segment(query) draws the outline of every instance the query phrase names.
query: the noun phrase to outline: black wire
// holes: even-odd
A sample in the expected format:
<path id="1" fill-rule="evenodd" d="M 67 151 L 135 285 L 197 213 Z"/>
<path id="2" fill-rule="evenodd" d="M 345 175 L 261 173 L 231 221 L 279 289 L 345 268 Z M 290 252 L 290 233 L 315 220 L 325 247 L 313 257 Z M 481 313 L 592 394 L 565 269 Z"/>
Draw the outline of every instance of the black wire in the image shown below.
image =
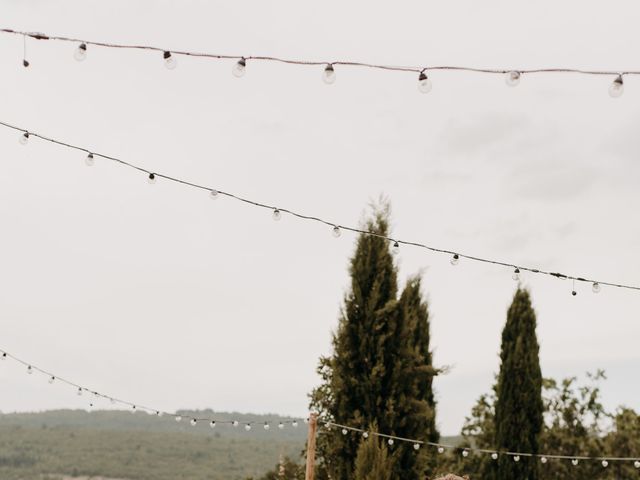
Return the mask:
<path id="1" fill-rule="evenodd" d="M 190 187 L 217 193 L 250 205 L 274 211 L 275 210 L 292 215 L 297 218 L 317 222 L 332 227 L 336 227 L 342 230 L 384 239 L 393 243 L 421 248 L 433 252 L 455 256 L 479 262 L 496 265 L 533 273 L 551 276 L 561 279 L 568 279 L 576 281 L 634 290 L 640 290 L 640 286 L 603 281 L 530 267 L 519 265 L 505 261 L 495 260 L 445 249 L 433 247 L 423 243 L 398 239 L 383 235 L 363 229 L 340 224 L 328 221 L 319 217 L 300 213 L 289 209 L 267 204 L 242 197 L 233 193 L 217 189 L 146 169 L 137 165 L 109 155 L 99 153 L 89 149 L 64 142 L 0 121 L 0 125 L 61 146 L 83 152 L 112 161 L 147 174 Z"/>

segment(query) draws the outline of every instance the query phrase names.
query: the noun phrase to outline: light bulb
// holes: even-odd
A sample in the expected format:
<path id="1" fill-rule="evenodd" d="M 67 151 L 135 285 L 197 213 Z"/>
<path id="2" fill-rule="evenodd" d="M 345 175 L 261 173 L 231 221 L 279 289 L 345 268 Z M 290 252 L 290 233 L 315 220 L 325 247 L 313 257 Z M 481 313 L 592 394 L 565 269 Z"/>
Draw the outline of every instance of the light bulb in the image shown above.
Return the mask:
<path id="1" fill-rule="evenodd" d="M 137 412 L 137 408 L 136 405 L 132 405 L 132 408 L 131 413 L 134 414 Z"/>
<path id="2" fill-rule="evenodd" d="M 327 65 L 324 70 L 322 76 L 324 83 L 328 84 L 332 84 L 335 82 L 336 78 L 336 74 L 332 64 L 327 64 Z"/>
<path id="3" fill-rule="evenodd" d="M 419 450 L 420 448 L 420 444 L 416 443 L 413 446 L 414 450 Z"/>
<path id="4" fill-rule="evenodd" d="M 233 75 L 238 78 L 242 77 L 245 73 L 246 67 L 246 59 L 243 57 L 238 60 L 238 61 L 234 66 L 232 70 Z"/>
<path id="5" fill-rule="evenodd" d="M 5 352 L 3 352 L 1 357 L 0 357 L 2 360 L 6 360 L 7 357 L 7 353 Z"/>
<path id="6" fill-rule="evenodd" d="M 251 426 L 250 424 L 246 424 L 244 428 L 245 428 L 246 431 L 250 431 L 251 430 Z"/>
<path id="7" fill-rule="evenodd" d="M 160 411 L 156 411 L 155 414 L 156 412 L 156 416 L 161 417 L 163 416 L 163 413 Z"/>
<path id="8" fill-rule="evenodd" d="M 520 272 L 519 268 L 515 268 L 514 272 L 513 273 L 512 277 L 514 281 L 519 281 L 520 279 Z"/>
<path id="9" fill-rule="evenodd" d="M 388 442 L 388 445 L 392 446 L 394 444 L 394 440 L 391 438 L 389 438 L 387 444 Z"/>
<path id="10" fill-rule="evenodd" d="M 579 463 L 579 459 L 572 459 L 571 463 L 572 463 L 573 466 L 577 466 Z"/>
<path id="11" fill-rule="evenodd" d="M 77 48 L 74 53 L 74 59 L 80 62 L 85 60 L 86 58 L 87 47 L 85 43 L 81 43 Z"/>
<path id="12" fill-rule="evenodd" d="M 622 75 L 618 75 L 614 81 L 613 81 L 608 90 L 610 97 L 614 98 L 618 98 L 623 94 L 624 90 L 624 85 Z"/>
<path id="13" fill-rule="evenodd" d="M 273 212 L 272 217 L 274 221 L 279 221 L 281 218 L 281 211 L 277 208 L 273 210 Z"/>
<path id="14" fill-rule="evenodd" d="M 429 93 L 432 89 L 432 85 L 430 80 L 424 71 L 423 71 L 419 73 L 418 87 L 419 91 L 423 93 Z"/>
<path id="15" fill-rule="evenodd" d="M 85 164 L 88 166 L 93 166 L 95 163 L 94 157 L 92 153 L 88 153 L 87 157 L 85 159 Z"/>
<path id="16" fill-rule="evenodd" d="M 29 68 L 30 63 L 25 59 L 23 59 L 23 67 L 27 68 L 28 66 Z"/>
<path id="17" fill-rule="evenodd" d="M 640 469 L 640 461 L 635 461 L 634 463 L 634 467 L 637 469 Z"/>
<path id="18" fill-rule="evenodd" d="M 515 455 L 513 458 L 514 462 L 518 462 L 520 461 L 520 457 L 519 455 Z"/>
<path id="19" fill-rule="evenodd" d="M 592 286 L 592 289 L 593 293 L 598 293 L 601 291 L 601 287 L 599 283 L 598 282 L 594 282 Z"/>
<path id="20" fill-rule="evenodd" d="M 308 424 L 309 423 L 309 419 L 308 417 L 303 420 L 305 424 Z"/>
<path id="21" fill-rule="evenodd" d="M 233 428 L 234 427 L 237 427 L 239 424 L 240 423 L 236 420 L 235 419 L 232 423 Z"/>
<path id="22" fill-rule="evenodd" d="M 29 134 L 28 132 L 24 132 L 23 135 L 21 135 L 19 139 L 19 143 L 22 145 L 26 145 L 28 142 L 29 138 Z"/>
<path id="23" fill-rule="evenodd" d="M 197 422 L 198 421 L 194 418 L 193 417 L 190 421 L 191 426 L 196 426 Z"/>
<path id="24" fill-rule="evenodd" d="M 572 290 L 571 294 L 573 295 L 571 296 L 577 296 L 577 292 L 576 290 Z"/>
<path id="25" fill-rule="evenodd" d="M 439 454 L 445 453 L 443 452 L 445 451 L 444 447 L 440 446 L 437 450 Z"/>
<path id="26" fill-rule="evenodd" d="M 343 428 L 341 432 L 342 432 L 343 435 L 347 435 L 348 431 L 348 430 Z"/>
<path id="27" fill-rule="evenodd" d="M 31 366 L 28 366 L 27 371 L 28 374 L 32 374 L 33 372 L 33 370 Z"/>
<path id="28" fill-rule="evenodd" d="M 181 422 L 182 418 L 180 415 L 176 415 L 178 416 L 175 416 L 175 421 L 177 422 Z"/>
<path id="29" fill-rule="evenodd" d="M 177 65 L 177 61 L 175 57 L 168 51 L 163 52 L 164 63 L 166 68 L 170 70 L 171 70 L 175 69 Z"/>
<path id="30" fill-rule="evenodd" d="M 608 461 L 606 460 L 602 460 L 601 464 L 605 469 L 608 465 Z"/>
<path id="31" fill-rule="evenodd" d="M 451 265 L 455 266 L 458 265 L 459 261 L 459 256 L 458 254 L 454 254 L 451 259 L 450 261 Z"/>
<path id="32" fill-rule="evenodd" d="M 264 427 L 263 426 L 264 430 L 268 430 L 270 429 L 270 425 L 269 424 L 265 422 Z"/>
<path id="33" fill-rule="evenodd" d="M 284 424 L 281 422 L 279 422 L 278 427 L 280 430 L 284 429 Z"/>
<path id="34" fill-rule="evenodd" d="M 77 391 L 77 395 L 80 396 L 82 396 L 83 392 L 83 390 L 80 386 Z"/>
<path id="35" fill-rule="evenodd" d="M 511 71 L 506 73 L 505 82 L 508 86 L 514 87 L 518 85 L 520 81 L 521 76 L 520 72 L 516 71 Z"/>
<path id="36" fill-rule="evenodd" d="M 468 458 L 469 452 L 468 450 L 467 450 L 463 450 L 462 452 L 462 456 L 466 458 L 467 456 Z"/>
<path id="37" fill-rule="evenodd" d="M 148 183 L 150 184 L 154 184 L 156 181 L 156 177 L 154 173 L 150 173 L 148 176 Z"/>
<path id="38" fill-rule="evenodd" d="M 337 238 L 341 236 L 341 230 L 338 226 L 334 226 L 332 231 L 333 235 L 333 236 Z"/>
<path id="39" fill-rule="evenodd" d="M 210 425 L 210 428 L 214 428 L 216 427 L 216 423 L 215 421 L 211 421 L 209 425 Z"/>
<path id="40" fill-rule="evenodd" d="M 219 192 L 216 190 L 214 189 L 210 191 L 210 198 L 215 200 L 216 199 L 219 197 Z"/>
<path id="41" fill-rule="evenodd" d="M 491 458 L 494 460 L 497 460 L 498 458 L 498 453 L 494 452 L 491 454 Z"/>
<path id="42" fill-rule="evenodd" d="M 363 438 L 367 439 L 369 436 L 368 432 L 364 431 L 366 432 L 363 432 L 362 437 L 363 435 Z"/>
<path id="43" fill-rule="evenodd" d="M 53 376 L 52 375 L 49 379 L 49 384 L 53 384 L 55 381 L 55 377 Z"/>
<path id="44" fill-rule="evenodd" d="M 391 251 L 393 255 L 397 255 L 399 252 L 399 243 L 396 241 L 394 241 L 394 243 L 392 247 Z"/>
<path id="45" fill-rule="evenodd" d="M 298 426 L 298 422 L 294 420 L 292 423 L 293 428 L 294 427 L 297 427 Z"/>
<path id="46" fill-rule="evenodd" d="M 541 456 L 541 463 L 546 464 L 548 460 L 547 458 L 543 456 L 542 458 Z"/>

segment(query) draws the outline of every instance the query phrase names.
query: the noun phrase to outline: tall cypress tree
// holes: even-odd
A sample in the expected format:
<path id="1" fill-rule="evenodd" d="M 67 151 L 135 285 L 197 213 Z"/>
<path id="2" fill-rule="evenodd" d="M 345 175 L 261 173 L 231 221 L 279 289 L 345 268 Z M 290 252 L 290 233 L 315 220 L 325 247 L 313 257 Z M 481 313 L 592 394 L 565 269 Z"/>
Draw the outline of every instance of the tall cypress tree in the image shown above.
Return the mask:
<path id="1" fill-rule="evenodd" d="M 536 318 L 528 291 L 518 288 L 508 311 L 507 321 L 502 334 L 501 359 L 501 366 L 496 388 L 495 421 L 495 446 L 502 450 L 538 453 L 540 436 L 543 426 L 542 378 L 539 360 L 539 346 L 536 334 Z M 510 479 L 527 480 L 537 480 L 537 458 L 522 456 L 517 463 L 511 456 L 499 456 L 497 464 L 493 470 L 496 480 Z"/>
<path id="2" fill-rule="evenodd" d="M 345 299 L 338 328 L 333 338 L 333 356 L 322 359 L 318 370 L 324 382 L 311 395 L 311 407 L 319 412 L 322 419 L 369 429 L 378 424 L 380 432 L 411 438 L 437 440 L 438 436 L 435 426 L 435 402 L 432 390 L 432 378 L 435 373 L 429 348 L 429 329 L 427 305 L 421 298 L 419 279 L 411 279 L 398 300 L 397 295 L 397 271 L 392 258 L 388 241 L 376 236 L 361 235 L 358 239 L 355 253 L 350 266 L 351 288 Z M 354 465 L 361 439 L 359 435 L 352 433 L 344 435 L 338 430 L 331 430 L 318 439 L 319 456 L 321 461 L 320 478 L 324 472 L 336 480 L 352 479 L 354 472 Z M 415 451 L 411 445 L 400 442 L 392 446 L 389 456 L 393 477 L 409 480 L 422 479 L 427 463 L 427 450 Z M 364 227 L 385 237 L 388 233 L 388 209 L 377 210 Z"/>

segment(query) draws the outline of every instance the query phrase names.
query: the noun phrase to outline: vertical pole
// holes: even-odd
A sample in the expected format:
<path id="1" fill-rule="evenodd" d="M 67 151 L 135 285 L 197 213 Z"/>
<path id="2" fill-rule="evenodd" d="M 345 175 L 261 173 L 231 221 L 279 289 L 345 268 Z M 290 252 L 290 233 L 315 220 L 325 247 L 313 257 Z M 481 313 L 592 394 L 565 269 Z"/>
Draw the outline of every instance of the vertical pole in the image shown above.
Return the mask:
<path id="1" fill-rule="evenodd" d="M 314 480 L 315 466 L 316 435 L 317 425 L 317 413 L 311 413 L 309 417 L 307 446 L 306 465 L 305 480 Z"/>

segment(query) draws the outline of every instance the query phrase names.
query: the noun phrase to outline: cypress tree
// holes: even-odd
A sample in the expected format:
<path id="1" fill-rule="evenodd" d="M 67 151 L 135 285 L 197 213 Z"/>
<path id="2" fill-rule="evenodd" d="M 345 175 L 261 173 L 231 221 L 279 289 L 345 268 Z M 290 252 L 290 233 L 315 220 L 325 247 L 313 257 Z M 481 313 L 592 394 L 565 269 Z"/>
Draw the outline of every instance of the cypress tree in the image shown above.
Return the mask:
<path id="1" fill-rule="evenodd" d="M 432 390 L 432 378 L 435 373 L 429 348 L 429 328 L 427 304 L 421 299 L 420 282 L 417 277 L 409 281 L 401 296 L 397 299 L 397 270 L 392 257 L 388 241 L 376 236 L 361 235 L 358 239 L 355 253 L 350 266 L 351 288 L 345 298 L 338 328 L 333 337 L 333 353 L 331 357 L 321 359 L 318 371 L 324 381 L 311 395 L 311 408 L 320 412 L 320 419 L 361 427 L 370 431 L 377 424 L 381 432 L 399 436 L 435 441 L 439 438 L 435 426 L 435 402 Z M 328 474 L 335 480 L 350 480 L 354 473 L 354 464 L 362 438 L 353 432 L 343 436 L 339 430 L 331 430 L 319 438 L 318 447 L 321 464 L 319 479 Z M 397 441 L 390 449 L 389 460 L 393 478 L 416 480 L 423 478 L 427 462 L 427 449 L 415 451 L 412 445 Z M 388 208 L 376 211 L 366 225 L 366 229 L 384 236 L 388 235 Z"/>
<path id="2" fill-rule="evenodd" d="M 358 449 L 355 465 L 354 480 L 391 480 L 392 476 L 387 448 L 382 444 L 376 436 L 371 436 L 367 439 L 362 441 Z"/>
<path id="3" fill-rule="evenodd" d="M 518 288 L 508 311 L 507 321 L 502 334 L 501 357 L 501 366 L 496 388 L 495 421 L 495 443 L 497 448 L 502 450 L 539 453 L 539 439 L 543 423 L 542 378 L 539 360 L 539 346 L 536 335 L 536 316 L 531 304 L 530 296 L 527 290 Z M 496 480 L 510 479 L 529 480 L 537 480 L 537 458 L 522 456 L 517 463 L 512 457 L 501 455 L 493 471 Z"/>

